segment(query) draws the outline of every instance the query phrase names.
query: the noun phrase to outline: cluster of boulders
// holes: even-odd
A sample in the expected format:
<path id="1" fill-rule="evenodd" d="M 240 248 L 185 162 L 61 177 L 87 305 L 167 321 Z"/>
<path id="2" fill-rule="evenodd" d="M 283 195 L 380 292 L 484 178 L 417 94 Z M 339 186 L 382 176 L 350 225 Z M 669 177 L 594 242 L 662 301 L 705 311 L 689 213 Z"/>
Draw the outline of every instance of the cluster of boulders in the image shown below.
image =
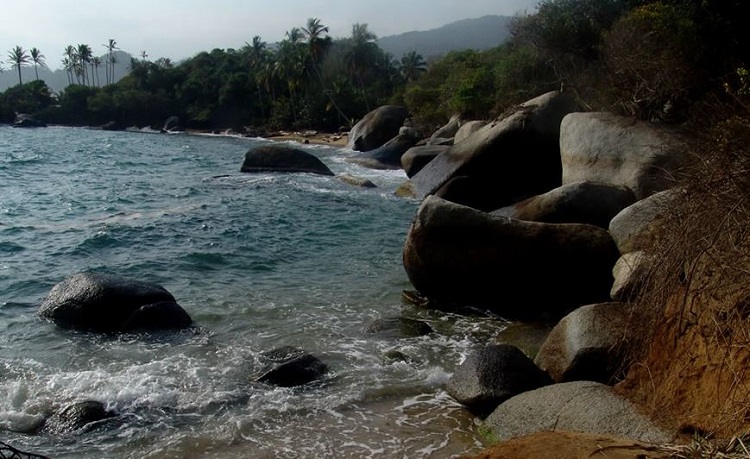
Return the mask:
<path id="1" fill-rule="evenodd" d="M 546 430 L 567 430 L 615 435 L 653 442 L 669 441 L 672 435 L 646 417 L 610 387 L 622 373 L 633 321 L 625 302 L 638 293 L 645 272 L 654 261 L 649 252 L 661 217 L 680 190 L 673 188 L 676 174 L 691 162 L 681 134 L 676 130 L 607 113 L 584 113 L 570 94 L 554 91 L 528 101 L 489 123 L 452 118 L 443 128 L 403 152 L 400 161 L 410 180 L 399 191 L 423 200 L 407 235 L 403 252 L 404 267 L 411 282 L 424 299 L 423 303 L 455 308 L 480 307 L 508 319 L 556 324 L 531 353 L 524 353 L 507 340 L 478 349 L 459 366 L 446 386 L 447 392 L 482 419 L 499 440 Z M 386 106 L 387 113 L 403 113 Z"/>

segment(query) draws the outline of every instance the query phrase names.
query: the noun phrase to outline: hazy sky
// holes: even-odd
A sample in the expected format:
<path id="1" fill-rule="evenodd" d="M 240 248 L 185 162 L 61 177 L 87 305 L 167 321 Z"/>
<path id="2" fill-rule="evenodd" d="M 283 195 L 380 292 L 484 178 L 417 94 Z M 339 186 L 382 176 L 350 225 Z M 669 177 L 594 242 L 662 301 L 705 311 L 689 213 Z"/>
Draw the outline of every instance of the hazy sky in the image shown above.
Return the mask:
<path id="1" fill-rule="evenodd" d="M 413 30 L 427 30 L 458 20 L 492 14 L 508 15 L 533 11 L 539 0 L 29 0 L 12 0 L 3 3 L 0 13 L 0 57 L 6 70 L 8 50 L 19 44 L 26 50 L 37 46 L 46 57 L 49 67 L 58 68 L 66 44 L 88 43 L 96 54 L 105 54 L 104 43 L 113 37 L 121 49 L 135 55 L 145 49 L 150 59 L 168 57 L 176 61 L 215 48 L 240 48 L 257 34 L 270 43 L 282 39 L 285 32 L 295 26 L 304 26 L 308 17 L 316 17 L 330 27 L 330 35 L 334 37 L 348 36 L 354 23 L 367 23 L 370 30 L 380 37 Z"/>

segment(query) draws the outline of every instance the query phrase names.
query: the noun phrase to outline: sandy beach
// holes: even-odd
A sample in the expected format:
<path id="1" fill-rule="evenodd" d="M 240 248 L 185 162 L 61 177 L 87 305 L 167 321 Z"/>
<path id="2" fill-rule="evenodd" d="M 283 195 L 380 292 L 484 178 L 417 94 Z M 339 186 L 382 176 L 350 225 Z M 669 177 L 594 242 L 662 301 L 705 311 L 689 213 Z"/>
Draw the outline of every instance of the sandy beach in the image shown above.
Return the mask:
<path id="1" fill-rule="evenodd" d="M 280 141 L 294 141 L 303 144 L 328 145 L 338 147 L 345 147 L 348 140 L 348 133 L 338 134 L 311 132 L 280 132 L 275 135 L 267 137 L 269 140 Z"/>

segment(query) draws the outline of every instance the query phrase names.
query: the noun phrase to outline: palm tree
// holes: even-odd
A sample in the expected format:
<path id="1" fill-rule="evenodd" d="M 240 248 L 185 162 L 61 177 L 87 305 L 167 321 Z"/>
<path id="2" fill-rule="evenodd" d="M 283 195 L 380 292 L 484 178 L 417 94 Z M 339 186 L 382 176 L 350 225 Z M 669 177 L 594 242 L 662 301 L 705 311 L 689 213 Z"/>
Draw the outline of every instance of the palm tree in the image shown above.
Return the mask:
<path id="1" fill-rule="evenodd" d="M 21 67 L 29 63 L 29 56 L 25 50 L 20 46 L 15 46 L 9 53 L 9 61 L 7 61 L 13 65 L 11 66 L 16 68 L 18 72 L 19 81 L 19 85 L 22 85 Z"/>
<path id="2" fill-rule="evenodd" d="M 66 57 L 61 60 L 61 63 L 66 72 L 66 74 L 68 78 L 68 84 L 71 85 L 73 84 L 72 61 L 68 58 Z"/>
<path id="3" fill-rule="evenodd" d="M 115 64 L 118 62 L 116 55 L 114 53 L 108 56 L 108 63 L 111 68 L 110 79 L 111 77 L 111 84 L 114 84 L 116 80 Z"/>
<path id="4" fill-rule="evenodd" d="M 411 52 L 404 54 L 401 59 L 399 68 L 402 76 L 407 82 L 415 81 L 426 69 L 427 65 L 422 56 L 415 51 L 411 51 Z"/>
<path id="5" fill-rule="evenodd" d="M 68 73 L 69 77 L 70 84 L 73 84 L 74 76 L 78 73 L 76 72 L 77 64 L 77 56 L 76 49 L 73 45 L 68 45 L 65 49 L 63 55 L 65 56 L 63 59 L 63 64 Z M 77 82 L 80 83 L 80 81 Z"/>
<path id="6" fill-rule="evenodd" d="M 46 58 L 41 52 L 38 48 L 34 47 L 29 50 L 31 59 L 34 64 L 36 80 L 39 80 L 38 73 L 38 65 L 44 68 L 48 68 L 45 61 Z"/>
<path id="7" fill-rule="evenodd" d="M 76 49 L 76 55 L 78 59 L 78 64 L 80 71 L 83 76 L 85 82 L 91 83 L 88 72 L 86 66 L 91 63 L 92 55 L 92 50 L 90 46 L 86 44 L 79 44 Z"/>
<path id="8" fill-rule="evenodd" d="M 102 64 L 102 59 L 99 57 L 93 57 L 91 60 L 91 65 L 94 70 L 94 76 L 91 78 L 96 80 L 96 86 L 101 86 L 100 81 L 98 69 Z"/>
<path id="9" fill-rule="evenodd" d="M 351 38 L 352 44 L 352 48 L 350 52 L 350 59 L 352 72 L 356 79 L 360 88 L 367 111 L 371 110 L 368 103 L 364 86 L 363 75 L 367 70 L 374 56 L 374 52 L 377 47 L 375 41 L 377 37 L 374 33 L 370 32 L 367 24 L 355 23 L 352 27 L 352 34 Z"/>
<path id="10" fill-rule="evenodd" d="M 115 39 L 110 38 L 107 44 L 103 45 L 108 49 L 108 58 L 105 66 L 106 74 L 106 81 L 107 85 L 115 82 L 114 73 L 114 65 L 116 61 L 114 58 L 114 51 L 118 49 L 117 44 Z M 109 70 L 111 66 L 111 71 Z"/>
<path id="11" fill-rule="evenodd" d="M 312 68 L 319 80 L 322 90 L 338 113 L 345 120 L 350 124 L 350 119 L 340 108 L 334 99 L 331 91 L 327 90 L 323 78 L 319 65 L 320 60 L 325 50 L 331 44 L 331 39 L 327 35 L 329 28 L 321 23 L 320 19 L 316 18 L 308 18 L 306 27 L 301 29 L 304 38 L 307 40 Z"/>

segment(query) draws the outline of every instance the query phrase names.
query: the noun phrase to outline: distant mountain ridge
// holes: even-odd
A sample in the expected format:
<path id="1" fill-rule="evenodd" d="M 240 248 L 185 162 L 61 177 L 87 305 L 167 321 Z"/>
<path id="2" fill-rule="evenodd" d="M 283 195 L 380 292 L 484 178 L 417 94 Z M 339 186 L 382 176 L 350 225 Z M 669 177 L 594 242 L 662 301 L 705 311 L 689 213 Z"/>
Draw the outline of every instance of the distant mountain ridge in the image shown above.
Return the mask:
<path id="1" fill-rule="evenodd" d="M 423 31 L 414 31 L 380 38 L 377 43 L 383 50 L 391 54 L 394 58 L 399 59 L 408 52 L 415 51 L 420 54 L 426 59 L 441 56 L 452 51 L 468 49 L 483 50 L 492 48 L 500 45 L 506 41 L 510 35 L 509 26 L 513 18 L 509 16 L 489 15 L 478 18 L 461 20 L 434 29 Z"/>

